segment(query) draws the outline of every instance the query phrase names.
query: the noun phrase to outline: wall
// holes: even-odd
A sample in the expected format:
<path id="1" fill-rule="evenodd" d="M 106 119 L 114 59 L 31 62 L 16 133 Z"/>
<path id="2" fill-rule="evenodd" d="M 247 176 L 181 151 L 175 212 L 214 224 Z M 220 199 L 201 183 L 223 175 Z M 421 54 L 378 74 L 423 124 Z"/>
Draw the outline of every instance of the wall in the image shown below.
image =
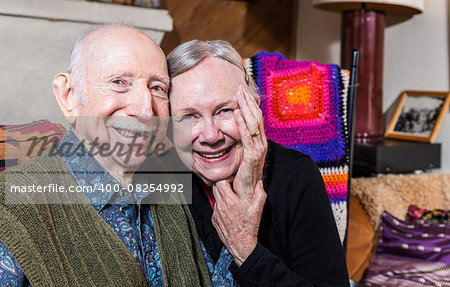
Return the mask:
<path id="1" fill-rule="evenodd" d="M 408 19 L 397 16 L 386 16 L 386 23 L 384 61 L 383 90 L 383 111 L 387 113 L 386 117 L 389 121 L 391 112 L 403 90 L 422 90 L 445 91 L 449 90 L 450 75 L 449 71 L 450 61 L 449 52 L 450 34 L 450 3 L 446 0 L 425 0 L 425 12 Z M 341 21 L 339 13 L 322 11 L 312 7 L 312 0 L 303 0 L 299 2 L 298 13 L 298 28 L 296 58 L 306 60 L 314 60 L 325 63 L 333 62 L 340 63 L 340 33 Z M 442 158 L 441 171 L 450 173 L 450 115 L 447 113 L 435 141 L 442 144 Z"/>
<path id="2" fill-rule="evenodd" d="M 52 80 L 57 73 L 64 72 L 68 64 L 69 55 L 74 42 L 83 31 L 88 30 L 90 25 L 74 23 L 63 23 L 55 28 L 55 24 L 45 20 L 7 16 L 0 16 L 0 36 L 2 40 L 0 47 L 0 84 L 2 88 L 0 96 L 0 124 L 12 124 L 25 123 L 31 118 L 36 120 L 60 115 L 59 109 L 52 93 Z M 20 120 L 23 115 L 26 119 Z"/>
<path id="3" fill-rule="evenodd" d="M 94 22 L 109 23 L 121 22 L 134 24 L 139 27 L 157 42 L 160 43 L 164 35 L 164 31 L 170 31 L 172 27 L 172 20 L 166 10 L 159 10 L 100 3 L 57 0 L 0 0 L 0 86 L 2 87 L 0 95 L 0 124 L 12 124 L 25 123 L 32 120 L 47 119 L 62 122 L 60 111 L 53 97 L 52 86 L 53 77 L 60 72 L 64 72 L 68 66 L 70 52 L 77 38 L 83 33 L 97 26 Z"/>

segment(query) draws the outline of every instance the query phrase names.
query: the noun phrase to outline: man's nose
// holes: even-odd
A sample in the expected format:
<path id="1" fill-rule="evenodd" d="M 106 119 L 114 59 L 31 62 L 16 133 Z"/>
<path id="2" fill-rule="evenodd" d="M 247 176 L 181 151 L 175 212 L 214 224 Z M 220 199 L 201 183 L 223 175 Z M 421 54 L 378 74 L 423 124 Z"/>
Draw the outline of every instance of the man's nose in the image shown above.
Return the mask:
<path id="1" fill-rule="evenodd" d="M 223 139 L 224 137 L 223 133 L 220 128 L 220 123 L 217 123 L 213 118 L 210 118 L 206 119 L 202 119 L 201 123 L 198 128 L 201 128 L 200 132 L 199 141 L 204 143 L 213 144 Z"/>
<path id="2" fill-rule="evenodd" d="M 136 84 L 133 88 L 129 96 L 128 102 L 128 106 L 127 111 L 129 116 L 133 116 L 138 117 L 142 121 L 150 120 L 154 114 L 152 103 L 152 96 L 150 91 L 147 85 L 143 84 Z"/>

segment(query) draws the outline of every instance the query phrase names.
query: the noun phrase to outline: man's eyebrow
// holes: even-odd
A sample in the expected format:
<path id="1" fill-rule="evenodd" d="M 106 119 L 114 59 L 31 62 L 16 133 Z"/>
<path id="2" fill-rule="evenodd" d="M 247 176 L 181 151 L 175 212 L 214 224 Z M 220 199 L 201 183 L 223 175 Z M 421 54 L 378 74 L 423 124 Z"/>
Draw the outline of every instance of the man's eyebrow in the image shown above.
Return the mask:
<path id="1" fill-rule="evenodd" d="M 170 82 L 169 77 L 167 76 L 157 75 L 153 75 L 152 78 L 152 80 L 155 80 L 163 82 L 168 88 L 170 84 Z"/>
<path id="2" fill-rule="evenodd" d="M 116 77 L 130 77 L 132 76 L 131 73 L 127 72 L 115 72 L 113 73 L 107 74 L 105 78 L 108 79 Z"/>
<path id="3" fill-rule="evenodd" d="M 151 75 L 150 79 L 153 81 L 155 80 L 164 83 L 169 89 L 170 85 L 170 81 L 168 76 L 160 75 Z M 109 74 L 106 75 L 105 79 L 111 79 L 117 77 L 129 77 L 127 78 L 133 77 L 133 74 L 129 72 L 125 72 L 121 71 L 123 72 L 116 72 Z"/>

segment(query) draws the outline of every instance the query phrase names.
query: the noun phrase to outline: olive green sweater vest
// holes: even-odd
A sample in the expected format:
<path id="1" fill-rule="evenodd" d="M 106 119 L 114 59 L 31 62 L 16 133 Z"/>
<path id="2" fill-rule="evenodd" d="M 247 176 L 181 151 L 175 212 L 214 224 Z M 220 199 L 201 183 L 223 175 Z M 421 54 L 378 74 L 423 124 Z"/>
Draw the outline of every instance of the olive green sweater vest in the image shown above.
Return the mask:
<path id="1" fill-rule="evenodd" d="M 34 287 L 45 286 L 148 286 L 137 263 L 122 241 L 95 210 L 82 193 L 57 193 L 21 195 L 20 204 L 6 204 L 5 197 L 11 196 L 10 185 L 41 185 L 58 184 L 66 187 L 77 186 L 63 160 L 58 156 L 45 155 L 31 160 L 22 165 L 11 168 L 0 174 L 0 240 L 10 251 L 28 279 Z M 151 210 L 154 222 L 164 281 L 164 286 L 211 286 L 210 278 L 199 242 L 195 226 L 187 205 L 151 205 Z M 34 204 L 38 198 L 51 197 L 52 202 L 61 204 Z M 66 204 L 69 195 L 72 203 L 77 196 L 78 204 Z"/>

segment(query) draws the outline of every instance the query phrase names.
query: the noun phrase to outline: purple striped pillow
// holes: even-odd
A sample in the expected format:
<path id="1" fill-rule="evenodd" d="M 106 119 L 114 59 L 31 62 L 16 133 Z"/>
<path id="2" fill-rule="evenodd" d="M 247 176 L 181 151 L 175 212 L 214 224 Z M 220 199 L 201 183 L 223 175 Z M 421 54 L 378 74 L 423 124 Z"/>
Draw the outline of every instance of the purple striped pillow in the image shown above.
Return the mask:
<path id="1" fill-rule="evenodd" d="M 381 238 L 376 251 L 362 281 L 365 286 L 450 286 L 450 224 L 430 224 L 408 223 L 400 220 L 385 211 L 382 215 L 381 228 Z"/>

